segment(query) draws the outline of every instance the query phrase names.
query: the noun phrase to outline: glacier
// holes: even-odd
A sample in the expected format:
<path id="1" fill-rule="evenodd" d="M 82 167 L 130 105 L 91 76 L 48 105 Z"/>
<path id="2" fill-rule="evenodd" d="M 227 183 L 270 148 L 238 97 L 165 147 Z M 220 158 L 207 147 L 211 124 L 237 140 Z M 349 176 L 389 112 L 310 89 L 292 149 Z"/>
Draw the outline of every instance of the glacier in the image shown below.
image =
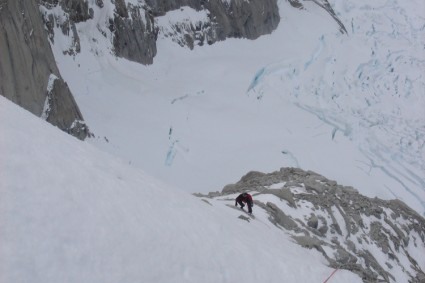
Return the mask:
<path id="1" fill-rule="evenodd" d="M 421 213 L 425 214 L 425 81 L 423 72 L 425 68 L 424 39 L 425 22 L 421 13 L 424 6 L 422 1 L 336 1 L 329 1 L 336 15 L 347 28 L 347 33 L 341 33 L 339 24 L 323 9 L 312 2 L 303 2 L 304 9 L 294 9 L 285 1 L 279 1 L 280 25 L 273 33 L 254 40 L 231 39 L 211 45 L 195 46 L 193 50 L 179 46 L 171 39 L 159 34 L 157 55 L 152 66 L 144 66 L 113 56 L 111 35 L 105 27 L 111 12 L 106 4 L 102 10 L 96 7 L 93 19 L 76 24 L 81 44 L 81 52 L 72 56 L 62 53 L 69 48 L 69 39 L 58 31 L 52 46 L 61 72 L 69 85 L 83 114 L 95 135 L 88 142 L 127 161 L 160 179 L 190 192 L 216 191 L 250 170 L 269 172 L 285 166 L 294 166 L 318 172 L 340 182 L 357 188 L 370 197 L 399 198 Z M 163 15 L 157 25 L 164 25 L 176 19 L 176 11 Z M 184 9 L 184 20 L 190 17 L 191 9 Z M 169 128 L 173 129 L 173 141 L 169 137 Z M 200 16 L 192 11 L 195 20 Z M 282 151 L 291 153 L 290 158 Z"/>

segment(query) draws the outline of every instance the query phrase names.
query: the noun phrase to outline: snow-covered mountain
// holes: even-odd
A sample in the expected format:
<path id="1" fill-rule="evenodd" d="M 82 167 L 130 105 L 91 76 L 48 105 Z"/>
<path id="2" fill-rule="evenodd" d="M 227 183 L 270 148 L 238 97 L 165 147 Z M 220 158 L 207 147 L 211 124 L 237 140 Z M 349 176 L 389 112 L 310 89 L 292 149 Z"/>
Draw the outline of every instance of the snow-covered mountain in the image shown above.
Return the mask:
<path id="1" fill-rule="evenodd" d="M 210 283 L 239 281 L 242 275 L 244 282 L 281 282 L 283 277 L 288 282 L 308 282 L 315 278 L 326 278 L 334 270 L 325 265 L 319 252 L 304 249 L 291 242 L 278 228 L 265 228 L 263 222 L 248 223 L 235 217 L 233 210 L 225 206 L 212 206 L 185 192 L 168 186 L 114 157 L 69 136 L 10 102 L 0 96 L 0 131 L 0 147 L 2 158 L 0 174 L 0 282 L 8 283 L 31 282 L 91 282 L 201 282 Z M 333 277 L 350 282 L 361 282 L 359 277 L 347 271 L 341 270 Z"/>
<path id="2" fill-rule="evenodd" d="M 29 104 L 29 110 L 47 120 L 55 120 L 68 132 L 83 116 L 94 135 L 86 142 L 77 141 L 0 97 L 0 181 L 0 282 L 171 282 L 233 282 L 241 280 L 250 282 L 307 282 L 332 280 L 352 282 L 424 282 L 425 226 L 423 216 L 425 212 L 425 26 L 423 1 L 288 0 L 172 0 L 37 0 L 45 31 L 35 13 L 30 12 L 36 1 L 0 1 L 1 22 L 0 79 L 1 94 Z M 242 191 L 252 192 L 255 202 L 255 219 L 235 208 L 233 199 Z M 31 94 L 33 89 L 20 79 L 21 69 L 33 74 L 30 81 L 39 91 L 29 95 L 8 89 L 22 89 Z M 47 49 L 43 35 L 48 36 L 55 59 Z M 90 134 L 82 123 L 81 139 Z M 4 71 L 20 66 L 14 72 Z"/>
<path id="3" fill-rule="evenodd" d="M 116 1 L 125 8 L 138 10 L 146 26 L 156 32 L 153 65 L 141 65 L 116 56 L 117 48 L 116 37 L 117 23 L 110 20 L 124 13 L 109 1 L 87 1 L 87 17 L 73 24 L 66 36 L 61 25 L 49 25 L 53 35 L 52 46 L 61 72 L 73 92 L 85 118 L 96 137 L 89 142 L 124 159 L 159 179 L 191 192 L 205 192 L 217 190 L 251 170 L 271 172 L 285 165 L 318 172 L 341 183 L 355 187 L 368 196 L 401 199 L 421 213 L 425 214 L 425 80 L 423 71 L 425 67 L 423 1 L 341 1 L 278 1 L 280 20 L 276 30 L 253 41 L 229 38 L 210 45 L 203 44 L 213 32 L 209 28 L 212 10 L 196 8 L 195 1 L 187 1 L 187 6 L 171 6 L 155 10 L 154 1 Z M 69 17 L 59 6 L 44 5 L 41 10 L 45 17 L 64 24 Z M 131 12 L 125 21 L 136 20 Z M 230 4 L 238 1 L 221 1 Z"/>
<path id="4" fill-rule="evenodd" d="M 292 282 L 325 282 L 328 277 L 331 282 L 423 282 L 425 265 L 423 257 L 425 250 L 425 220 L 399 201 L 389 202 L 369 199 L 312 172 L 306 172 L 299 169 L 284 169 L 269 175 L 252 172 L 243 177 L 237 184 L 227 186 L 223 192 L 199 198 L 179 189 L 170 187 L 117 158 L 99 150 L 66 134 L 0 96 L 0 120 L 2 160 L 0 174 L 0 230 L 1 236 L 0 259 L 0 281 L 5 283 L 34 282 L 206 282 Z M 254 209 L 255 219 L 234 207 L 234 198 L 240 190 L 254 191 L 260 189 L 254 196 L 255 204 Z M 335 189 L 335 194 L 324 193 L 329 189 Z"/>

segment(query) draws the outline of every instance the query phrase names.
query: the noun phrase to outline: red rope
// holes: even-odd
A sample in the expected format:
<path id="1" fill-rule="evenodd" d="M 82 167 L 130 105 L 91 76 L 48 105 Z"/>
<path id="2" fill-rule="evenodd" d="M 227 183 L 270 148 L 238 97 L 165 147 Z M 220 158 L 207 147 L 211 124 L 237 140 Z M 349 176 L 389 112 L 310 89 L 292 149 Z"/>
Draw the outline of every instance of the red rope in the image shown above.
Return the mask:
<path id="1" fill-rule="evenodd" d="M 335 269 L 332 273 L 323 283 L 329 282 L 327 281 L 335 274 L 338 269 Z"/>

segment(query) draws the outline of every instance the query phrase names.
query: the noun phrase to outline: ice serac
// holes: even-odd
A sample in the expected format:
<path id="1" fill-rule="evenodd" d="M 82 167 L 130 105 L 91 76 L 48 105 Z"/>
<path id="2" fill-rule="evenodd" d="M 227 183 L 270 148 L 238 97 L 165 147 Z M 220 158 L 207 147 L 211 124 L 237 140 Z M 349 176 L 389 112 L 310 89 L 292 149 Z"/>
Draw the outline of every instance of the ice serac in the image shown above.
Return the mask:
<path id="1" fill-rule="evenodd" d="M 84 124 L 82 115 L 66 83 L 61 77 L 48 41 L 47 35 L 42 22 L 36 0 L 0 0 L 0 94 L 38 116 L 43 116 L 47 121 L 63 130 L 72 134 L 81 139 L 86 138 L 89 129 Z M 57 79 L 51 80 L 52 76 Z"/>

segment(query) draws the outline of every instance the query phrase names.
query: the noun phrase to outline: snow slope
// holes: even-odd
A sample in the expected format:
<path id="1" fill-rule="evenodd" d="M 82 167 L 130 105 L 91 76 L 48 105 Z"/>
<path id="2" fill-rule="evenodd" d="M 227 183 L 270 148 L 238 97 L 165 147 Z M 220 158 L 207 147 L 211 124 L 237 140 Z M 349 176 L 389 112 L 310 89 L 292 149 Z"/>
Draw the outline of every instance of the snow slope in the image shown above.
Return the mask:
<path id="1" fill-rule="evenodd" d="M 169 187 L 118 159 L 64 133 L 0 96 L 0 150 L 1 154 L 0 187 L 0 283 L 37 282 L 100 282 L 215 282 L 288 282 L 322 282 L 334 271 L 325 266 L 318 252 L 301 248 L 293 243 L 277 228 L 264 225 L 265 218 L 249 223 L 237 218 L 233 211 L 225 206 L 212 206 L 185 192 Z M 333 277 L 334 282 L 361 282 L 360 278 L 347 271 L 339 270 Z"/>
<path id="2" fill-rule="evenodd" d="M 293 9 L 286 1 L 280 1 L 281 23 L 276 31 L 255 41 L 230 39 L 210 46 L 197 47 L 192 51 L 180 47 L 169 38 L 159 36 L 158 53 L 152 66 L 144 66 L 113 57 L 111 47 L 111 36 L 107 26 L 112 4 L 106 0 L 103 10 L 94 5 L 94 19 L 77 25 L 81 42 L 81 53 L 73 57 L 62 55 L 71 41 L 57 30 L 53 48 L 62 74 L 70 86 L 86 120 L 97 137 L 88 142 L 121 158 L 160 179 L 190 192 L 219 190 L 251 170 L 270 172 L 284 166 L 292 166 L 315 171 L 346 185 L 352 185 L 368 196 L 386 198 L 399 198 L 421 213 L 425 213 L 425 96 L 425 53 L 423 48 L 425 36 L 424 2 L 419 0 L 369 1 L 334 0 L 329 2 L 348 30 L 348 35 L 340 33 L 338 23 L 324 10 L 311 1 L 303 1 L 304 10 Z M 157 20 L 160 25 L 174 22 L 178 17 L 174 11 Z M 184 9 L 184 22 L 191 14 L 191 9 Z M 200 15 L 192 11 L 194 21 L 199 20 Z"/>

